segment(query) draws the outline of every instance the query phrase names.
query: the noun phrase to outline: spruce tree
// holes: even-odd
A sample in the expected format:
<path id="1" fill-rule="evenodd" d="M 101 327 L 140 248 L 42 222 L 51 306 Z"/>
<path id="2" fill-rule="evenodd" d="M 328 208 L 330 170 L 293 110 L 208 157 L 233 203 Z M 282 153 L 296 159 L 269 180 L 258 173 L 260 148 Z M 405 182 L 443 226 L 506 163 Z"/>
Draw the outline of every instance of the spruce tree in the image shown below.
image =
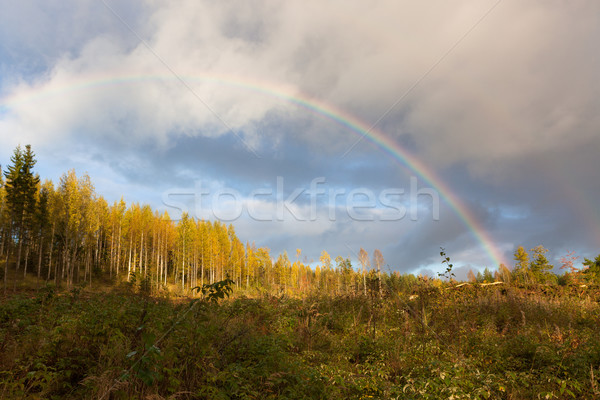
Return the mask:
<path id="1" fill-rule="evenodd" d="M 9 214 L 9 235 L 12 239 L 8 242 L 16 240 L 17 249 L 16 269 L 20 268 L 23 245 L 29 246 L 29 242 L 36 208 L 36 194 L 39 183 L 39 176 L 33 174 L 33 168 L 36 164 L 35 155 L 31 149 L 31 145 L 26 145 L 24 152 L 19 145 L 15 150 L 11 159 L 11 164 L 4 173 L 5 179 L 6 201 Z"/>

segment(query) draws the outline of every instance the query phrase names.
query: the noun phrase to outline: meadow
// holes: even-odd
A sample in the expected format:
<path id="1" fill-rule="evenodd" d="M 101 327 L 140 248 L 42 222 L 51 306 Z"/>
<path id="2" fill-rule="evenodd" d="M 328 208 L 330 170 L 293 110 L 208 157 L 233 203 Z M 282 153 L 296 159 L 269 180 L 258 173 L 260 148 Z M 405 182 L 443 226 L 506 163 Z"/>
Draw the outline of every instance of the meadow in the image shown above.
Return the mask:
<path id="1" fill-rule="evenodd" d="M 0 398 L 51 399 L 475 399 L 541 399 L 598 398 L 600 394 L 600 306 L 600 290 L 597 286 L 567 285 L 454 284 L 434 279 L 419 279 L 401 288 L 385 284 L 383 291 L 339 295 L 308 293 L 302 296 L 235 290 L 232 280 L 203 285 L 187 296 L 176 296 L 167 291 L 148 291 L 141 282 L 76 287 L 60 291 L 51 285 L 8 292 L 0 303 Z"/>

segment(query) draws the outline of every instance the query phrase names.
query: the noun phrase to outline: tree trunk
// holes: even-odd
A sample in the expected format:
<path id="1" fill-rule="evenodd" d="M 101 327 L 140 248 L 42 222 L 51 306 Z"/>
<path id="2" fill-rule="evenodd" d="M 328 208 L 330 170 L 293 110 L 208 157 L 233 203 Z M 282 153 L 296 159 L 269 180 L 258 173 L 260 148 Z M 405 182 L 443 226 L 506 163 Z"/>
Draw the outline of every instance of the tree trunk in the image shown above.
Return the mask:
<path id="1" fill-rule="evenodd" d="M 16 287 L 18 271 L 20 266 L 22 250 L 22 243 L 23 241 L 21 229 L 19 229 L 19 236 L 18 234 L 19 242 L 17 254 L 17 259 L 15 268 L 15 272 L 13 286 L 13 290 L 16 291 Z"/>
<path id="2" fill-rule="evenodd" d="M 364 294 L 366 297 L 367 293 L 366 278 L 366 274 L 364 266 L 363 267 L 363 272 L 362 270 L 363 278 L 363 282 Z"/>
<path id="3" fill-rule="evenodd" d="M 114 240 L 115 234 L 114 223 L 113 225 L 111 234 L 110 253 L 109 272 L 109 277 L 112 279 L 113 270 L 114 266 L 114 259 L 115 255 L 114 250 Z"/>
<path id="4" fill-rule="evenodd" d="M 118 279 L 120 263 L 121 249 L 121 224 L 119 224 L 119 232 L 117 236 L 117 242 L 118 240 L 117 247 L 117 251 L 116 270 L 116 276 Z"/>
<path id="5" fill-rule="evenodd" d="M 139 266 L 140 274 L 140 276 L 142 272 L 142 268 L 144 265 L 144 233 L 142 230 L 141 237 L 140 246 L 140 250 L 139 254 L 140 262 Z M 144 269 L 144 278 L 145 276 L 145 267 Z"/>
<path id="6" fill-rule="evenodd" d="M 131 272 L 131 267 L 132 249 L 132 236 L 130 236 L 129 252 L 128 269 L 128 273 L 127 280 L 129 283 Z"/>
<path id="7" fill-rule="evenodd" d="M 26 246 L 25 252 L 25 256 L 24 273 L 24 280 L 26 279 L 28 263 L 30 248 L 29 242 Z"/>
<path id="8" fill-rule="evenodd" d="M 43 235 L 40 231 L 40 237 L 38 261 L 37 272 L 37 278 L 38 284 L 41 277 L 41 270 L 43 255 Z M 37 287 L 37 282 L 36 285 Z"/>
<path id="9" fill-rule="evenodd" d="M 185 291 L 185 266 L 186 248 L 186 242 L 185 237 L 186 233 L 185 226 L 184 224 L 183 233 L 183 245 L 182 264 L 182 291 Z"/>
<path id="10" fill-rule="evenodd" d="M 5 258 L 4 275 L 3 279 L 4 281 L 4 295 L 6 295 L 7 285 L 7 279 L 9 267 L 9 259 L 11 251 L 11 241 L 10 239 L 11 229 L 10 226 L 8 231 L 9 233 L 9 239 L 7 245 L 6 260 Z"/>
<path id="11" fill-rule="evenodd" d="M 48 268 L 47 281 L 49 281 L 52 268 L 53 247 L 54 243 L 55 225 L 55 223 L 53 223 L 53 224 L 51 238 L 50 237 L 51 240 L 49 254 L 49 263 Z"/>
<path id="12" fill-rule="evenodd" d="M 3 227 L 0 227 L 0 239 L 1 237 L 0 244 L 0 258 L 2 258 L 4 254 L 4 251 L 5 243 L 7 239 L 6 235 L 4 235 L 5 231 Z M 2 210 L 0 210 L 0 215 L 2 215 Z"/>

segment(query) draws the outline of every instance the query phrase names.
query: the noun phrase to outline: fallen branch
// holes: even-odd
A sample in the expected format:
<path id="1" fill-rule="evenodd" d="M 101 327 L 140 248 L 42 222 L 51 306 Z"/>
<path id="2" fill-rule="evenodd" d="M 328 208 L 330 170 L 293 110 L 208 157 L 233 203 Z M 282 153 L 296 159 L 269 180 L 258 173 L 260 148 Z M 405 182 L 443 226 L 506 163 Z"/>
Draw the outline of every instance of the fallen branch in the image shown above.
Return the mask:
<path id="1" fill-rule="evenodd" d="M 470 286 L 474 284 L 468 282 L 464 282 L 455 286 L 446 288 L 447 290 L 452 289 L 456 289 L 465 286 Z M 486 283 L 476 284 L 479 286 L 493 286 L 501 284 L 503 284 L 505 283 L 501 281 L 498 281 L 490 283 Z"/>

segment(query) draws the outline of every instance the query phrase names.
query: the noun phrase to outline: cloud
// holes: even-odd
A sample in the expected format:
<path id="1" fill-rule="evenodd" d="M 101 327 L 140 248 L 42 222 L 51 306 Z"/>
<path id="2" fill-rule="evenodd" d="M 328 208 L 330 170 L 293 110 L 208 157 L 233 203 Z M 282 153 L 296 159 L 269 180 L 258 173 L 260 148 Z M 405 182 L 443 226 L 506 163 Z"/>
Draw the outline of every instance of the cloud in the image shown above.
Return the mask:
<path id="1" fill-rule="evenodd" d="M 296 1 L 154 1 L 143 3 L 107 2 L 130 29 L 100 2 L 89 1 L 0 3 L 0 156 L 6 161 L 17 144 L 31 143 L 52 177 L 72 167 L 91 172 L 100 192 L 116 196 L 128 186 L 136 199 L 160 207 L 162 193 L 172 187 L 190 187 L 199 179 L 219 182 L 243 193 L 274 183 L 280 175 L 293 187 L 304 187 L 314 178 L 324 176 L 332 187 L 381 189 L 405 187 L 412 172 L 364 138 L 345 158 L 340 156 L 359 139 L 356 132 L 293 99 L 300 99 L 356 117 L 369 126 L 386 114 L 374 127 L 423 162 L 475 213 L 480 224 L 498 241 L 497 246 L 510 258 L 511 247 L 521 243 L 568 244 L 590 253 L 600 238 L 595 227 L 600 189 L 597 183 L 599 136 L 600 53 L 595 50 L 600 32 L 600 6 L 595 2 L 498 3 L 492 2 L 417 3 L 400 1 L 311 3 Z M 483 266 L 490 262 L 464 224 L 448 209 L 440 222 L 360 223 L 345 218 L 315 224 L 253 225 L 251 220 L 239 220 L 239 231 L 278 250 L 304 247 L 317 258 L 321 247 L 345 255 L 357 248 L 381 249 L 394 268 L 405 270 L 436 265 L 439 245 L 448 246 L 464 265 Z"/>
<path id="2" fill-rule="evenodd" d="M 39 44 L 61 55 L 49 60 L 46 76 L 14 86 L 10 98 L 27 99 L 10 105 L 10 113 L 32 133 L 55 137 L 60 132 L 81 132 L 123 139 L 123 130 L 134 143 L 149 136 L 163 145 L 180 135 L 210 137 L 242 129 L 257 146 L 260 133 L 250 128 L 276 111 L 297 114 L 300 110 L 277 98 L 255 91 L 253 86 L 268 90 L 283 89 L 287 94 L 303 93 L 347 109 L 372 122 L 416 83 L 420 82 L 389 116 L 396 119 L 396 131 L 411 134 L 421 155 L 430 162 L 443 166 L 466 161 L 473 173 L 498 171 L 494 164 L 508 158 L 519 158 L 566 146 L 586 146 L 598 140 L 596 134 L 599 83 L 594 78 L 600 62 L 592 38 L 598 35 L 597 4 L 577 5 L 501 4 L 436 65 L 436 63 L 481 17 L 494 3 L 443 5 L 437 8 L 409 3 L 383 2 L 373 5 L 353 1 L 333 5 L 256 1 L 247 3 L 185 1 L 175 4 L 157 1 L 146 12 L 150 23 L 141 25 L 123 10 L 116 10 L 148 44 L 148 48 L 122 26 L 114 33 L 119 22 L 109 10 L 94 4 L 80 5 L 72 16 L 92 11 L 102 18 L 88 29 L 74 23 L 70 36 L 85 30 L 84 39 L 57 42 L 65 35 L 45 35 L 57 41 Z M 59 10 L 47 6 L 47 13 L 22 10 L 41 22 L 41 28 L 28 34 L 35 39 L 45 33 L 49 19 Z M 329 133 L 349 144 L 354 139 L 345 132 Z M 310 136 L 311 141 L 321 143 L 329 137 L 318 132 Z M 35 99 L 38 93 L 47 93 L 46 100 Z"/>
<path id="3" fill-rule="evenodd" d="M 439 160 L 438 164 L 449 164 L 459 161 L 466 162 L 474 174 L 492 176 L 505 172 L 506 161 L 519 161 L 560 149 L 579 149 L 587 146 L 600 144 L 596 131 L 600 121 L 594 110 L 600 106 L 598 94 L 600 86 L 593 76 L 600 66 L 600 57 L 593 50 L 593 38 L 599 34 L 598 4 L 588 2 L 568 7 L 558 3 L 544 4 L 503 4 L 447 58 L 421 87 L 408 122 L 416 137 L 417 144 L 429 160 Z"/>

